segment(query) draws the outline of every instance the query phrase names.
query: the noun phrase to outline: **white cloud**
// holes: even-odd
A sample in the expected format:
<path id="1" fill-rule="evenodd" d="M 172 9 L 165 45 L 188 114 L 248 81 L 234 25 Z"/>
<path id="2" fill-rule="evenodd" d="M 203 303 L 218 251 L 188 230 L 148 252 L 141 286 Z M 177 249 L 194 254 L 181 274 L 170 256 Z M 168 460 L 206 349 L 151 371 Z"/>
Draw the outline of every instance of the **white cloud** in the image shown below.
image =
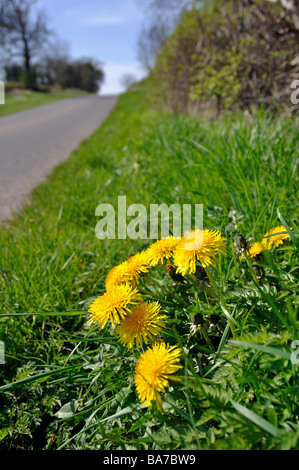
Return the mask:
<path id="1" fill-rule="evenodd" d="M 98 14 L 100 15 L 97 15 L 86 17 L 80 20 L 80 24 L 83 25 L 90 25 L 88 26 L 97 25 L 109 25 L 125 23 L 126 22 L 126 18 L 119 16 L 114 16 L 104 15 Z"/>
<path id="2" fill-rule="evenodd" d="M 120 0 L 109 3 L 104 6 L 98 5 L 98 0 L 85 0 L 84 5 L 80 4 L 74 4 L 64 9 L 63 16 L 73 19 L 78 24 L 91 26 L 121 24 L 128 23 L 134 21 L 140 21 L 143 16 L 141 9 L 137 7 L 135 0 Z M 45 0 L 50 1 L 52 0 Z"/>
<path id="3" fill-rule="evenodd" d="M 134 63 L 120 64 L 122 63 L 108 63 L 103 66 L 105 74 L 105 81 L 100 91 L 100 95 L 107 94 L 115 94 L 122 93 L 124 90 L 120 83 L 122 77 L 126 74 L 131 74 L 135 76 L 137 81 L 145 77 L 145 73 L 138 64 Z"/>

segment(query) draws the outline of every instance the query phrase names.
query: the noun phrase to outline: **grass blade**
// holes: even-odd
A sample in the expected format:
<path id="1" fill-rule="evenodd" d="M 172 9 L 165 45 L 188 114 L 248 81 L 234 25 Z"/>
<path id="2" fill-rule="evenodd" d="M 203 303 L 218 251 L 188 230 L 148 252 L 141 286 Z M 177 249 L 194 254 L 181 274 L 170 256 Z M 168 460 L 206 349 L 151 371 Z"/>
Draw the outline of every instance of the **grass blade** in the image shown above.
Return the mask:
<path id="1" fill-rule="evenodd" d="M 269 354 L 279 358 L 290 360 L 291 360 L 291 354 L 286 351 L 276 348 L 259 344 L 255 343 L 233 340 L 229 340 L 229 343 L 242 348 L 249 348 Z"/>
<path id="2" fill-rule="evenodd" d="M 240 404 L 232 400 L 231 401 L 231 402 L 236 411 L 237 411 L 241 414 L 246 418 L 256 425 L 261 428 L 268 433 L 275 437 L 279 437 L 280 433 L 279 429 L 274 426 L 266 420 L 247 408 Z"/>
<path id="3" fill-rule="evenodd" d="M 21 385 L 26 385 L 26 384 L 40 380 L 60 374 L 64 372 L 68 372 L 82 366 L 81 364 L 78 365 L 61 368 L 57 370 L 50 371 L 39 374 L 36 374 L 14 382 L 0 386 L 0 391 L 3 391 L 17 387 Z"/>
<path id="4" fill-rule="evenodd" d="M 277 214 L 282 224 L 285 228 L 293 242 L 296 248 L 298 249 L 298 241 L 294 233 L 289 226 L 282 215 L 279 208 L 277 208 Z"/>

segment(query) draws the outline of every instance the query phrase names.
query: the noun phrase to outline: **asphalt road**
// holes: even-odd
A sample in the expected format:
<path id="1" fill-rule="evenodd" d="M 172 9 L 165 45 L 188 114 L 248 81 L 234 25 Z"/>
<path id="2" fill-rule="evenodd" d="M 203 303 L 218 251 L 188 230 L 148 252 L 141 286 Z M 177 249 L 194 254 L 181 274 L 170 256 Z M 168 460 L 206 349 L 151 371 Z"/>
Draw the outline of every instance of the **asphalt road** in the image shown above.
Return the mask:
<path id="1" fill-rule="evenodd" d="M 92 96 L 66 99 L 18 113 L 0 117 L 0 220 L 3 221 L 10 218 L 13 213 L 18 211 L 34 187 L 43 181 L 55 166 L 66 160 L 82 141 L 90 136 L 102 123 L 106 119 L 117 102 L 118 96 Z"/>

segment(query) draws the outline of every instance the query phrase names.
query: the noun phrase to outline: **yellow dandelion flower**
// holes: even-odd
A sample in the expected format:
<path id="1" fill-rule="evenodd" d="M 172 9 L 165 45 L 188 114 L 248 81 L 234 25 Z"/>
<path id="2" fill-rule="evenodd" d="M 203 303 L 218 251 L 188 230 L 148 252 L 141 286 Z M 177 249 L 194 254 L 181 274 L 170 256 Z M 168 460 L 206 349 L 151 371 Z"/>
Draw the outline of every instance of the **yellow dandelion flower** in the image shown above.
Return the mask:
<path id="1" fill-rule="evenodd" d="M 160 315 L 161 306 L 156 302 L 145 301 L 137 304 L 132 307 L 131 312 L 127 314 L 123 321 L 117 326 L 116 333 L 120 336 L 120 340 L 127 348 L 132 348 L 135 340 L 136 340 L 136 346 L 149 342 L 147 340 L 153 341 L 154 337 L 160 334 L 164 325 L 162 320 L 166 318 L 166 315 Z"/>
<path id="2" fill-rule="evenodd" d="M 131 311 L 130 306 L 140 300 L 140 295 L 137 290 L 128 285 L 122 284 L 123 285 L 116 286 L 106 292 L 101 296 L 94 300 L 90 306 L 88 312 L 91 316 L 90 323 L 93 322 L 100 324 L 100 329 L 104 328 L 108 320 L 110 320 L 112 325 L 113 326 L 118 323 Z"/>
<path id="3" fill-rule="evenodd" d="M 140 277 L 148 272 L 149 263 L 148 258 L 145 251 L 144 251 L 131 257 L 127 260 L 112 268 L 105 280 L 106 289 L 109 289 L 115 286 L 122 284 L 129 284 L 134 287 L 138 284 Z"/>
<path id="4" fill-rule="evenodd" d="M 219 253 L 226 254 L 225 241 L 220 232 L 216 230 L 209 230 L 207 229 L 203 230 L 195 229 L 197 230 L 187 233 L 178 244 L 174 252 L 174 264 L 177 268 L 177 272 L 182 274 L 183 276 L 189 273 L 194 274 L 196 271 L 196 263 L 199 262 L 204 268 L 212 264 L 216 261 L 216 255 Z"/>
<path id="5" fill-rule="evenodd" d="M 108 274 L 105 281 L 105 285 L 107 290 L 112 288 L 118 285 L 128 283 L 128 276 L 126 276 L 127 271 L 126 266 L 126 262 L 123 262 L 118 265 L 113 267 Z"/>
<path id="6" fill-rule="evenodd" d="M 264 249 L 266 249 L 263 243 L 259 242 L 254 242 L 246 251 L 246 256 L 247 254 L 248 258 L 254 258 L 260 255 Z M 243 255 L 242 253 L 241 259 L 245 259 L 244 253 Z"/>
<path id="7" fill-rule="evenodd" d="M 127 261 L 126 266 L 128 270 L 127 274 L 130 279 L 130 282 L 137 284 L 139 281 L 140 277 L 144 275 L 148 272 L 149 266 L 149 260 L 146 251 L 143 251 L 139 253 L 130 257 Z"/>
<path id="8" fill-rule="evenodd" d="M 156 266 L 160 263 L 164 264 L 164 261 L 169 259 L 173 257 L 173 253 L 180 240 L 181 239 L 172 236 L 168 236 L 170 237 L 160 239 L 152 244 L 146 251 L 149 258 L 149 262 L 151 266 Z"/>
<path id="9" fill-rule="evenodd" d="M 151 406 L 151 402 L 155 401 L 159 410 L 163 412 L 160 393 L 164 393 L 169 384 L 169 379 L 178 380 L 177 378 L 171 377 L 171 375 L 182 367 L 179 363 L 181 353 L 178 347 L 174 346 L 170 347 L 164 343 L 155 343 L 152 348 L 149 348 L 140 358 L 135 369 L 135 383 L 138 397 L 141 403 L 143 403 L 147 406 Z"/>
<path id="10" fill-rule="evenodd" d="M 263 237 L 263 238 L 262 242 L 266 249 L 276 248 L 277 247 L 281 244 L 283 244 L 284 240 L 290 238 L 289 234 L 288 233 L 283 225 L 281 225 L 272 229 L 266 233 Z"/>

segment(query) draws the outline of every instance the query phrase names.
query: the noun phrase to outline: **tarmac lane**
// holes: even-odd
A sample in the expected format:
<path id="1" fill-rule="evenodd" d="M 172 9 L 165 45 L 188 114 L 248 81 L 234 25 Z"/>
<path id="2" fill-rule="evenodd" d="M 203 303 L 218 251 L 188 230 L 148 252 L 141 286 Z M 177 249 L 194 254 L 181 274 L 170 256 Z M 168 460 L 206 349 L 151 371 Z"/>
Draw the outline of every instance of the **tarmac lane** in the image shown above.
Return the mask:
<path id="1" fill-rule="evenodd" d="M 20 209 L 32 190 L 48 176 L 54 167 L 67 160 L 70 155 L 80 144 L 84 140 L 94 133 L 108 116 L 117 102 L 119 96 L 106 96 L 90 95 L 90 96 L 65 99 L 46 105 L 20 112 L 0 117 L 0 221 L 5 221 Z"/>

